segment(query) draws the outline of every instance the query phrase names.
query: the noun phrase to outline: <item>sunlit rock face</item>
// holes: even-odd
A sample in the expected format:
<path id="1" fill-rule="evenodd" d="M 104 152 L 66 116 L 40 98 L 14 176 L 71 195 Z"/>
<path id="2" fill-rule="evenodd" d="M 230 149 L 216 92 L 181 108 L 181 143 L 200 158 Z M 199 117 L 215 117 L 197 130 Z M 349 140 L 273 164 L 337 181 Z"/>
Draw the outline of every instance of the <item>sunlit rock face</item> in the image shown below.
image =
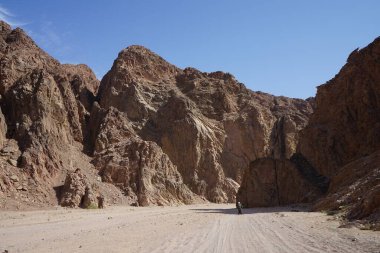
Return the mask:
<path id="1" fill-rule="evenodd" d="M 252 160 L 265 157 L 280 159 L 288 158 L 295 152 L 300 131 L 307 123 L 313 105 L 308 101 L 275 96 L 248 90 L 230 74 L 221 72 L 204 73 L 192 68 L 180 69 L 144 47 L 132 46 L 121 51 L 110 70 L 100 83 L 88 66 L 61 64 L 38 47 L 22 29 L 13 29 L 1 20 L 0 39 L 0 145 L 1 150 L 0 193 L 6 201 L 0 203 L 4 207 L 9 207 L 9 203 L 41 206 L 57 204 L 60 198 L 59 193 L 67 174 L 79 168 L 98 194 L 110 199 L 107 203 L 132 203 L 144 205 L 160 205 L 185 204 L 208 200 L 215 202 L 233 202 L 244 172 Z"/>
<path id="2" fill-rule="evenodd" d="M 138 46 L 131 46 L 120 52 L 111 69 L 105 76 L 101 82 L 97 99 L 100 108 L 107 110 L 111 108 L 122 113 L 120 122 L 130 134 L 119 134 L 118 136 L 131 135 L 157 144 L 177 168 L 184 182 L 194 193 L 214 202 L 233 202 L 244 170 L 255 159 L 269 156 L 280 159 L 288 158 L 295 152 L 299 132 L 306 124 L 313 107 L 307 101 L 274 96 L 248 90 L 230 74 L 221 72 L 204 73 L 192 68 L 180 69 L 172 65 L 144 47 Z M 94 152 L 98 154 L 101 150 L 100 139 L 104 139 L 105 134 L 93 134 Z"/>

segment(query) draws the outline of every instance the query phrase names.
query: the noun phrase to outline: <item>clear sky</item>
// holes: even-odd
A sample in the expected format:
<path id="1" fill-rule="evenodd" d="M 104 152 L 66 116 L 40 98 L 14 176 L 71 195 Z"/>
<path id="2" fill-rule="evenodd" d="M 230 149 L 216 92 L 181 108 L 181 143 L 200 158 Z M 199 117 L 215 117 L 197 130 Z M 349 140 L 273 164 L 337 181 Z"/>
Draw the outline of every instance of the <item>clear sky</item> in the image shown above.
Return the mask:
<path id="1" fill-rule="evenodd" d="M 119 51 L 132 44 L 139 44 L 151 49 L 170 62 L 182 68 L 191 66 L 207 72 L 220 70 L 232 73 L 236 78 L 252 90 L 293 97 L 305 98 L 315 95 L 317 86 L 326 82 L 336 74 L 346 61 L 348 54 L 356 48 L 365 46 L 380 35 L 380 0 L 234 0 L 111 0 L 107 1 L 99 0 L 0 0 L 0 18 L 9 22 L 14 26 L 21 26 L 45 50 L 63 63 L 84 63 L 90 66 L 100 79 L 109 70 Z"/>

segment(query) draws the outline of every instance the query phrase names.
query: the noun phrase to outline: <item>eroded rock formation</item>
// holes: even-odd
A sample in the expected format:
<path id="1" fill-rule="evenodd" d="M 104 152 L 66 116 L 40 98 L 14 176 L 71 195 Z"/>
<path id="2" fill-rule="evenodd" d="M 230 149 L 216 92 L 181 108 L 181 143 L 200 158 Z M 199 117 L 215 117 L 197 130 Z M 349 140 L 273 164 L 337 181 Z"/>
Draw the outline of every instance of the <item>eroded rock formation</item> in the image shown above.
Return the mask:
<path id="1" fill-rule="evenodd" d="M 99 193 L 96 193 L 84 174 L 81 173 L 80 169 L 78 169 L 74 172 L 71 172 L 67 174 L 64 184 L 60 193 L 60 205 L 66 207 L 72 207 L 93 208 L 98 208 L 98 203 Z"/>
<path id="2" fill-rule="evenodd" d="M 99 82 L 89 68 L 83 65 L 62 65 L 43 51 L 19 28 L 12 30 L 10 26 L 0 21 L 0 80 L 1 110 L 5 117 L 0 116 L 0 141 L 4 147 L 0 161 L 3 160 L 0 172 L 1 197 L 0 206 L 6 208 L 40 206 L 57 204 L 57 198 L 54 188 L 62 184 L 68 171 L 72 171 L 76 167 L 83 167 L 91 171 L 91 165 L 86 157 L 82 152 L 82 144 L 87 133 L 89 116 L 95 96 Z M 114 191 L 109 196 L 117 202 L 117 189 L 113 187 Z M 17 182 L 9 179 L 14 176 L 20 178 Z M 96 173 L 92 172 L 92 177 L 96 177 Z"/>
<path id="3" fill-rule="evenodd" d="M 119 111 L 118 129 L 125 128 L 119 136 L 136 135 L 143 140 L 157 143 L 177 168 L 183 178 L 183 182 L 195 193 L 215 202 L 235 202 L 235 193 L 241 180 L 242 172 L 252 160 L 263 157 L 288 158 L 295 152 L 299 131 L 306 123 L 312 108 L 307 101 L 282 97 L 277 97 L 262 93 L 249 91 L 230 74 L 221 72 L 204 73 L 192 68 L 179 69 L 147 49 L 140 46 L 132 46 L 120 52 L 112 68 L 101 81 L 97 98 L 101 110 L 114 110 Z M 94 146 L 89 149 L 97 153 L 107 146 L 104 138 L 107 134 L 91 134 Z M 99 114 L 93 114 L 94 122 L 99 121 Z"/>
<path id="4" fill-rule="evenodd" d="M 314 209 L 323 210 L 334 210 L 341 209 L 347 212 L 346 217 L 351 219 L 374 218 L 379 223 L 380 210 L 379 193 L 380 182 L 377 178 L 379 173 L 377 164 L 379 164 L 378 153 L 380 149 L 380 136 L 379 132 L 380 122 L 380 37 L 365 48 L 353 51 L 348 58 L 346 64 L 334 78 L 318 88 L 316 99 L 316 108 L 306 128 L 302 131 L 298 149 L 319 173 L 331 178 L 328 196 L 317 203 Z"/>
<path id="5" fill-rule="evenodd" d="M 325 84 L 318 87 L 316 98 L 316 108 L 310 119 L 309 123 L 302 133 L 299 145 L 299 152 L 303 154 L 320 173 L 329 177 L 335 175 L 339 168 L 356 159 L 372 153 L 380 148 L 380 85 L 380 64 L 379 60 L 380 52 L 380 40 L 379 38 L 363 49 L 353 51 L 348 58 L 346 64 L 334 78 Z"/>
<path id="6" fill-rule="evenodd" d="M 191 203 L 205 199 L 216 202 L 233 202 L 244 170 L 255 159 L 266 157 L 281 159 L 289 158 L 295 151 L 300 131 L 306 124 L 313 107 L 308 101 L 275 96 L 248 90 L 230 74 L 221 72 L 204 73 L 192 68 L 179 69 L 143 46 L 131 46 L 121 51 L 110 70 L 100 83 L 87 66 L 61 64 L 43 51 L 19 28 L 12 30 L 10 26 L 1 21 L 0 38 L 0 104 L 4 117 L 0 116 L 0 144 L 6 150 L 0 161 L 4 165 L 1 170 L 0 192 L 8 202 L 0 203 L 4 208 L 17 196 L 37 205 L 57 203 L 56 191 L 64 182 L 67 174 L 79 167 L 91 185 L 95 183 L 108 199 L 110 204 L 125 202 L 143 205 L 161 205 Z"/>
<path id="7" fill-rule="evenodd" d="M 292 190 L 297 191 L 305 190 L 306 197 L 311 185 L 319 190 L 319 194 L 313 194 L 309 201 L 321 197 L 321 193 L 327 192 L 327 197 L 323 196 L 314 207 L 315 210 L 342 210 L 346 212 L 345 216 L 350 219 L 367 219 L 378 223 L 380 214 L 379 189 L 380 183 L 377 179 L 378 175 L 378 154 L 380 139 L 379 131 L 380 121 L 379 115 L 380 105 L 380 85 L 380 39 L 378 38 L 365 48 L 352 52 L 348 58 L 347 63 L 335 77 L 323 85 L 319 86 L 316 98 L 308 101 L 315 110 L 307 126 L 300 132 L 297 153 L 291 157 L 290 161 L 259 160 L 252 163 L 248 169 L 238 196 L 248 206 L 260 206 L 281 204 L 278 192 L 286 195 L 299 196 L 295 193 L 290 193 L 287 188 L 280 190 L 275 171 L 287 172 L 291 179 L 280 178 L 278 182 L 289 182 L 289 180 L 300 180 L 300 175 L 303 179 L 303 184 L 299 181 L 294 186 Z M 276 147 L 280 154 L 286 153 L 286 146 L 295 148 L 296 143 L 286 145 L 286 138 L 276 137 Z M 274 127 L 281 130 L 282 128 L 293 129 L 292 125 L 281 119 Z M 297 197 L 281 203 L 285 204 L 303 201 Z M 299 170 L 300 174 L 294 174 L 294 166 Z M 278 163 L 288 165 L 278 167 Z M 288 130 L 284 132 L 293 132 Z"/>
<path id="8" fill-rule="evenodd" d="M 345 217 L 351 220 L 364 219 L 369 222 L 370 228 L 380 230 L 380 170 L 379 166 L 380 162 L 380 150 L 370 155 L 360 158 L 342 167 L 336 175 L 332 179 L 328 195 L 317 202 L 313 208 L 314 210 L 335 211 L 343 211 Z"/>
<path id="9" fill-rule="evenodd" d="M 380 67 L 379 63 L 380 39 L 376 40 L 366 48 L 354 51 L 338 75 L 326 84 L 319 87 L 316 99 L 306 100 L 285 98 L 248 90 L 230 74 L 221 72 L 205 73 L 192 68 L 180 69 L 144 47 L 132 46 L 121 51 L 110 70 L 100 83 L 88 66 L 61 64 L 43 51 L 19 28 L 12 30 L 10 26 L 0 21 L 0 183 L 1 207 L 18 206 L 23 203 L 31 207 L 57 203 L 58 190 L 65 181 L 62 204 L 72 206 L 91 206 L 100 194 L 110 203 L 135 203 L 141 205 L 159 205 L 186 204 L 207 200 L 217 202 L 234 202 L 237 187 L 242 184 L 238 197 L 247 206 L 260 206 L 277 205 L 314 200 L 328 189 L 326 198 L 319 201 L 315 209 L 335 209 L 347 206 L 347 217 L 352 219 L 378 216 L 377 151 L 379 147 L 379 98 Z M 74 168 L 81 168 L 81 177 L 74 172 Z M 308 118 L 314 108 L 315 113 L 308 124 Z"/>

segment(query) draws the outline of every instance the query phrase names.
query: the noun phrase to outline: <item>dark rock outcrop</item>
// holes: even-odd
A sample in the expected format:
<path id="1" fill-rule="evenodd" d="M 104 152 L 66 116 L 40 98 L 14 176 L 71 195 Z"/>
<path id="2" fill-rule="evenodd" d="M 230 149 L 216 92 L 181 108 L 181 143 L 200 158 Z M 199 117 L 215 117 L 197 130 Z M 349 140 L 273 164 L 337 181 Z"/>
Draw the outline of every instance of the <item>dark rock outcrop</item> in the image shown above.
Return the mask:
<path id="1" fill-rule="evenodd" d="M 321 191 L 321 193 L 326 193 L 328 189 L 330 181 L 327 177 L 324 176 L 319 174 L 316 170 L 307 160 L 303 155 L 299 153 L 295 153 L 290 159 L 290 161 L 294 163 L 296 166 L 298 170 L 304 178 Z"/>
<path id="2" fill-rule="evenodd" d="M 280 160 L 269 158 L 265 158 L 261 159 L 258 159 L 251 163 L 244 176 L 243 181 L 237 195 L 237 201 L 240 201 L 244 207 L 256 207 L 275 206 L 299 203 L 305 203 L 313 200 L 321 194 L 319 189 L 308 182 L 299 171 L 294 163 L 286 159 Z"/>
<path id="3" fill-rule="evenodd" d="M 293 180 L 301 176 L 308 184 L 302 186 L 305 190 L 311 185 L 319 190 L 320 194 L 316 194 L 308 201 L 321 197 L 321 193 L 328 193 L 327 197 L 322 197 L 315 206 L 316 210 L 338 209 L 341 204 L 347 207 L 348 212 L 346 216 L 351 219 L 359 219 L 378 215 L 379 206 L 378 189 L 379 183 L 376 179 L 378 173 L 374 165 L 377 160 L 375 154 L 364 159 L 363 157 L 380 150 L 380 137 L 379 132 L 380 116 L 380 85 L 380 41 L 378 37 L 373 43 L 360 50 L 355 50 L 348 58 L 347 63 L 335 77 L 324 85 L 319 86 L 316 98 L 308 100 L 315 111 L 311 116 L 309 123 L 299 134 L 299 141 L 296 153 L 290 159 L 298 169 L 300 175 L 292 175 Z M 251 164 L 238 195 L 249 206 L 279 204 L 279 197 L 274 193 L 281 192 L 274 181 L 273 176 L 275 165 L 269 165 L 259 160 Z M 280 118 L 275 125 L 273 139 L 276 142 L 274 156 L 285 158 L 280 155 L 286 153 L 286 140 L 280 133 L 286 128 L 292 129 L 291 124 L 287 124 L 284 118 Z M 362 159 L 371 162 L 373 166 L 368 169 Z M 293 132 L 286 129 L 286 133 Z M 279 179 L 285 181 L 290 179 Z M 286 188 L 283 192 L 287 194 Z M 299 197 L 297 201 L 302 201 Z"/>
<path id="4" fill-rule="evenodd" d="M 328 177 L 334 176 L 339 169 L 348 163 L 361 157 L 372 153 L 380 148 L 380 64 L 379 60 L 380 54 L 380 37 L 366 47 L 360 50 L 356 50 L 350 54 L 346 64 L 334 78 L 325 84 L 318 87 L 316 98 L 316 108 L 310 119 L 309 123 L 301 134 L 298 151 L 303 154 L 310 163 L 317 169 L 319 173 Z"/>
<path id="5" fill-rule="evenodd" d="M 380 47 L 380 38 L 377 38 L 365 48 L 353 51 L 348 58 L 346 64 L 334 78 L 325 84 L 318 87 L 315 110 L 310 119 L 309 123 L 301 133 L 298 150 L 312 166 L 321 174 L 331 179 L 327 197 L 322 198 L 315 206 L 315 210 L 341 210 L 345 212 L 348 219 L 371 219 L 375 221 L 373 227 L 378 226 L 380 214 L 379 169 L 378 171 L 380 143 Z"/>

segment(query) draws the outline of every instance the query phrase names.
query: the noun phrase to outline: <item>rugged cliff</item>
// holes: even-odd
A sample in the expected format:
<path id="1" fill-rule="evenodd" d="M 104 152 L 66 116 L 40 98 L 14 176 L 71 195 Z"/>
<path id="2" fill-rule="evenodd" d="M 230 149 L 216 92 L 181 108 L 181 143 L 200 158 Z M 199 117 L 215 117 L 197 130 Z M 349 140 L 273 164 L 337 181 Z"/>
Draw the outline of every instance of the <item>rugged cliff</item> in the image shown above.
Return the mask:
<path id="1" fill-rule="evenodd" d="M 361 157 L 372 153 L 380 148 L 380 85 L 380 64 L 379 60 L 380 54 L 380 40 L 379 38 L 363 49 L 353 51 L 347 59 L 347 63 L 334 78 L 325 84 L 318 87 L 316 98 L 316 109 L 311 117 L 308 125 L 302 132 L 299 148 L 299 152 L 303 154 L 314 166 L 321 174 L 328 176 L 333 176 L 339 168 L 349 162 Z"/>
<path id="2" fill-rule="evenodd" d="M 118 120 L 120 126 L 125 125 L 128 130 L 123 130 L 122 136 L 134 136 L 157 144 L 177 168 L 183 178 L 183 182 L 195 193 L 213 202 L 233 202 L 243 171 L 252 160 L 263 157 L 289 158 L 295 151 L 299 130 L 304 127 L 312 110 L 311 106 L 307 101 L 274 96 L 248 90 L 230 74 L 221 72 L 204 73 L 192 68 L 179 69 L 147 49 L 140 46 L 132 46 L 120 52 L 112 68 L 101 81 L 97 98 L 101 110 L 117 110 L 122 119 Z M 102 157 L 102 152 L 107 146 L 108 141 L 103 142 L 105 134 L 92 134 L 92 146 L 88 148 L 98 159 Z M 104 164 L 95 163 L 98 169 L 102 170 Z M 95 113 L 90 116 L 99 119 L 99 115 Z M 124 138 L 116 138 L 122 142 Z"/>
<path id="3" fill-rule="evenodd" d="M 250 207 L 316 201 L 314 210 L 343 211 L 346 218 L 368 220 L 371 227 L 376 228 L 380 222 L 380 206 L 378 157 L 380 138 L 379 132 L 380 118 L 380 41 L 378 37 L 373 43 L 360 50 L 356 50 L 350 54 L 346 64 L 336 76 L 325 84 L 318 87 L 318 91 L 315 100 L 310 101 L 314 110 L 306 127 L 301 130 L 296 154 L 291 157 L 290 161 L 266 159 L 252 162 L 247 170 L 237 197 L 245 205 Z M 293 185 L 283 184 L 294 181 Z M 289 198 L 283 198 L 281 194 Z"/>
<path id="4" fill-rule="evenodd" d="M 1 98 L 0 105 L 4 116 L 0 117 L 1 142 L 2 146 L 1 152 L 0 189 L 1 200 L 0 207 L 5 208 L 40 206 L 57 204 L 60 187 L 64 180 L 67 172 L 81 167 L 97 185 L 96 175 L 89 162 L 89 158 L 82 153 L 82 144 L 89 128 L 88 120 L 99 82 L 89 68 L 83 65 L 62 65 L 43 51 L 19 28 L 12 30 L 10 26 L 0 21 L 0 92 Z M 99 189 L 104 191 L 107 196 L 117 202 L 122 202 L 121 192 L 116 187 L 100 185 Z"/>
<path id="5" fill-rule="evenodd" d="M 9 25 L 1 21 L 0 40 L 0 91 L 1 95 L 0 134 L 1 156 L 0 193 L 4 197 L 1 206 L 8 207 L 13 203 L 56 204 L 61 195 L 72 196 L 63 192 L 67 187 L 62 186 L 67 175 L 79 168 L 96 191 L 95 195 L 103 195 L 112 200 L 107 203 L 128 203 L 165 205 L 208 200 L 216 202 L 233 202 L 244 171 L 252 160 L 265 157 L 281 159 L 289 158 L 296 150 L 299 132 L 305 126 L 312 111 L 311 103 L 300 99 L 291 99 L 248 90 L 230 74 L 221 72 L 204 73 L 192 68 L 179 69 L 144 47 L 132 46 L 121 51 L 110 70 L 100 83 L 86 65 L 62 65 L 43 51 L 19 28 L 12 30 Z"/>
<path id="6" fill-rule="evenodd" d="M 353 51 L 348 58 L 346 64 L 334 78 L 318 88 L 316 99 L 316 108 L 307 126 L 301 133 L 298 150 L 312 165 L 320 173 L 332 179 L 328 192 L 328 197 L 317 204 L 315 209 L 335 209 L 340 208 L 346 210 L 348 218 L 364 218 L 376 215 L 379 222 L 380 211 L 379 192 L 380 182 L 378 178 L 378 151 L 380 147 L 380 46 L 380 38 L 377 38 L 365 48 Z"/>

